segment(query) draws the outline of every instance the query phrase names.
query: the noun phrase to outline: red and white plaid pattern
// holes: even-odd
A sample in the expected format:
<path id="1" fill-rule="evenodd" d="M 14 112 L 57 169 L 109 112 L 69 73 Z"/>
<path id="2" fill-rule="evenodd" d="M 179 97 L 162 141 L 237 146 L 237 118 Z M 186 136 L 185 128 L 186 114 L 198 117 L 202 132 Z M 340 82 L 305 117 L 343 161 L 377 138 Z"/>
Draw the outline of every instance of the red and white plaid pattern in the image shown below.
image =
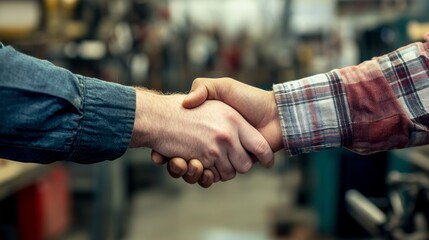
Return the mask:
<path id="1" fill-rule="evenodd" d="M 334 147 L 347 147 L 353 151 L 365 154 L 374 152 L 427 144 L 429 140 L 428 132 L 429 122 L 429 33 L 425 35 L 426 43 L 414 43 L 383 56 L 364 62 L 359 65 L 344 68 L 298 80 L 275 85 L 274 90 L 278 107 L 280 113 L 285 149 L 291 155 L 312 152 Z"/>

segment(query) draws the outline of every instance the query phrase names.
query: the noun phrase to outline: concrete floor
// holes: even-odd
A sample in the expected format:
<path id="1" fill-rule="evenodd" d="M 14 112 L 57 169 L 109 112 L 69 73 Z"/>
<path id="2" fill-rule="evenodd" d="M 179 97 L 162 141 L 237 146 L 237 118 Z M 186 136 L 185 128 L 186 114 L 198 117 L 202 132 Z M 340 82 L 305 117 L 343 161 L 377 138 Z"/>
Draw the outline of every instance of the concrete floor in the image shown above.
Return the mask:
<path id="1" fill-rule="evenodd" d="M 132 200 L 129 228 L 124 239 L 129 240 L 223 240 L 235 239 L 258 240 L 270 239 L 269 235 L 270 209 L 285 200 L 284 194 L 280 191 L 282 179 L 271 169 L 264 169 L 257 167 L 245 175 L 238 175 L 234 180 L 224 183 L 219 183 L 208 189 L 203 189 L 196 185 L 190 185 L 178 179 L 169 178 L 165 187 L 138 192 Z"/>

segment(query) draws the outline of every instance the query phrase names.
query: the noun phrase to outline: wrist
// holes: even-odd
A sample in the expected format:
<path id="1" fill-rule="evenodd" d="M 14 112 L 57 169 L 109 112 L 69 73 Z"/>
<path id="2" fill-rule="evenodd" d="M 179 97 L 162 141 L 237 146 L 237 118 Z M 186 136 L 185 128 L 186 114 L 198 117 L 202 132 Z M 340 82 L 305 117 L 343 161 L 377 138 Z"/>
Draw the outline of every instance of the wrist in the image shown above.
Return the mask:
<path id="1" fill-rule="evenodd" d="M 271 103 L 270 110 L 271 114 L 270 114 L 272 121 L 271 119 L 272 130 L 270 135 L 272 135 L 272 142 L 270 143 L 271 149 L 272 147 L 273 152 L 277 152 L 283 148 L 283 140 L 281 127 L 279 110 L 277 106 L 277 101 L 276 103 L 274 91 L 270 91 L 268 92 L 270 101 L 269 102 Z"/>
<path id="2" fill-rule="evenodd" d="M 156 136 L 160 122 L 160 118 L 162 118 L 161 104 L 162 97 L 159 93 L 149 90 L 140 88 L 136 88 L 136 106 L 134 124 L 133 131 L 129 147 L 151 147 L 156 139 L 154 136 Z"/>
<path id="3" fill-rule="evenodd" d="M 147 147 L 153 149 L 157 149 L 166 142 L 179 141 L 181 139 L 175 139 L 183 130 L 183 115 L 181 103 L 184 99 L 184 95 L 164 95 L 152 90 L 137 88 L 136 91 L 136 109 L 133 132 L 129 147 Z"/>

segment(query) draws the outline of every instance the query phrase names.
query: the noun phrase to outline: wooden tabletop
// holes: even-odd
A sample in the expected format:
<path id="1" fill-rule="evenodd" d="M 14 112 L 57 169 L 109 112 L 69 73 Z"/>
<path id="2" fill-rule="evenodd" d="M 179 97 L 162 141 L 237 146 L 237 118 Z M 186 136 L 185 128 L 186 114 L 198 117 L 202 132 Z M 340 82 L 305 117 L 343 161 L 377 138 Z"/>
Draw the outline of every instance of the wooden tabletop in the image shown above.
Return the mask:
<path id="1" fill-rule="evenodd" d="M 45 174 L 51 167 L 51 165 L 46 165 L 31 163 L 24 163 L 18 162 L 2 159 L 0 159 L 0 200 L 19 190 L 29 185 L 38 179 Z"/>

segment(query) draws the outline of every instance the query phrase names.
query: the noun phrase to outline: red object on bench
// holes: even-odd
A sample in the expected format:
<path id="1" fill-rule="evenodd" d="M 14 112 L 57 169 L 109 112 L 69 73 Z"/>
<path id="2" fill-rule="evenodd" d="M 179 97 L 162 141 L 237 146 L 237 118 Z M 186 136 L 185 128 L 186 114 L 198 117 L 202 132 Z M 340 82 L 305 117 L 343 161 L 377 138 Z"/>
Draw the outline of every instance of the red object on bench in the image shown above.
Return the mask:
<path id="1" fill-rule="evenodd" d="M 17 197 L 17 202 L 19 238 L 23 240 L 40 240 L 56 238 L 64 234 L 68 227 L 70 222 L 70 195 L 67 171 L 60 165 L 56 165 L 41 179 L 32 185 L 18 192 Z"/>

